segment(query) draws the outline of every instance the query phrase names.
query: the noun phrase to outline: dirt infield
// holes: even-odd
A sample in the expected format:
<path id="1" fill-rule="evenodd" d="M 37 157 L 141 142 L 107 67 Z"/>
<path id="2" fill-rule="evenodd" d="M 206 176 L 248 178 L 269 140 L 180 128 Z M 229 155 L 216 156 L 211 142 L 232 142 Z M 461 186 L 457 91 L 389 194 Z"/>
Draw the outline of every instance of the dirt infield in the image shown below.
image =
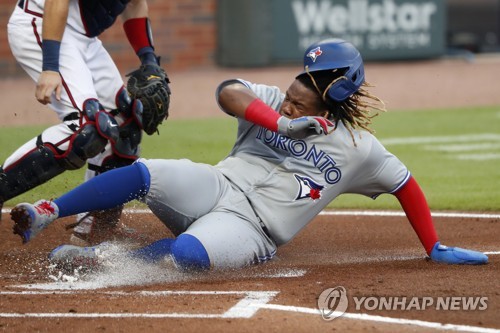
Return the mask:
<path id="1" fill-rule="evenodd" d="M 40 331 L 113 332 L 135 332 L 145 329 L 151 332 L 175 331 L 184 332 L 217 332 L 222 331 L 263 332 L 306 331 L 342 331 L 361 332 L 368 331 L 429 332 L 443 330 L 478 332 L 500 332 L 498 279 L 499 273 L 498 238 L 499 216 L 455 217 L 436 217 L 436 226 L 443 242 L 495 253 L 488 265 L 473 267 L 440 265 L 425 260 L 423 251 L 408 222 L 401 216 L 358 216 L 349 211 L 346 215 L 321 215 L 294 240 L 279 250 L 277 258 L 269 263 L 234 272 L 223 272 L 200 275 L 181 274 L 169 266 L 155 270 L 118 267 L 74 282 L 51 282 L 45 257 L 49 250 L 68 240 L 70 233 L 63 228 L 72 219 L 64 219 L 49 227 L 42 236 L 23 246 L 10 230 L 11 224 L 5 216 L 0 226 L 3 240 L 0 249 L 0 329 L 10 332 Z M 422 309 L 405 310 L 401 307 L 389 310 L 357 309 L 353 297 L 407 297 L 406 308 L 412 297 L 431 298 L 435 304 Z M 323 321 L 317 309 L 317 299 L 323 290 L 342 285 L 347 291 L 349 305 L 345 315 L 332 321 Z M 439 298 L 466 297 L 487 297 L 487 309 L 473 311 L 436 309 Z M 150 214 L 127 214 L 125 224 L 159 237 L 169 235 L 161 224 Z"/>
<path id="2" fill-rule="evenodd" d="M 101 273 L 79 278 L 60 276 L 48 267 L 46 256 L 49 251 L 70 238 L 65 226 L 74 221 L 68 217 L 47 228 L 43 235 L 24 246 L 11 232 L 12 223 L 5 212 L 0 225 L 2 240 L 0 244 L 0 330 L 7 332 L 52 332 L 56 331 L 93 332 L 162 332 L 166 331 L 189 332 L 289 332 L 345 331 L 356 332 L 429 332 L 446 330 L 470 332 L 500 332 L 500 305 L 499 280 L 500 273 L 499 242 L 500 214 L 436 214 L 435 224 L 442 241 L 447 245 L 457 245 L 491 253 L 489 265 L 475 267 L 439 265 L 426 260 L 422 247 L 404 216 L 380 213 L 333 212 L 325 211 L 290 243 L 279 249 L 277 258 L 265 264 L 233 272 L 214 272 L 202 275 L 181 274 L 169 265 L 157 267 L 116 265 Z M 500 105 L 500 96 L 496 82 L 500 73 L 500 57 L 475 59 L 472 63 L 461 60 L 444 60 L 413 63 L 367 64 L 367 79 L 376 85 L 375 93 L 386 101 L 388 108 L 401 110 L 469 106 Z M 286 88 L 299 68 L 282 67 L 266 69 L 205 69 L 171 73 L 173 95 L 171 118 L 223 116 L 214 103 L 214 89 L 222 79 L 238 77 Z M 1 126 L 54 123 L 56 119 L 51 112 L 34 101 L 32 82 L 25 79 L 0 81 L 0 96 L 3 106 L 0 110 Z M 337 286 L 345 287 L 349 303 L 346 314 L 331 321 L 323 320 L 318 309 L 317 300 L 322 291 Z M 124 223 L 156 238 L 170 236 L 162 224 L 150 213 L 132 212 L 124 216 Z M 384 297 L 405 301 L 394 308 L 370 309 Z M 467 299 L 486 301 L 486 309 L 465 310 Z M 432 300 L 432 305 L 407 309 L 416 296 L 420 306 L 423 299 Z M 363 296 L 371 299 L 357 310 L 355 302 Z M 437 308 L 437 302 L 448 302 L 449 309 Z"/>

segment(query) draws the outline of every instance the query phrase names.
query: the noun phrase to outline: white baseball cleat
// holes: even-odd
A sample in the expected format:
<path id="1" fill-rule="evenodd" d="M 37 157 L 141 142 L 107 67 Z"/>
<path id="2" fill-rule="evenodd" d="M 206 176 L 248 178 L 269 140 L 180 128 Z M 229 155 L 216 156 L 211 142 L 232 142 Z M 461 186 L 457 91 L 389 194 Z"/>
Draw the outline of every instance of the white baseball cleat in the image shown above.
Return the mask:
<path id="1" fill-rule="evenodd" d="M 105 242 L 98 245 L 89 247 L 83 247 L 72 245 L 61 245 L 51 251 L 48 257 L 50 263 L 56 266 L 56 267 L 70 272 L 76 269 L 83 269 L 87 271 L 93 271 L 98 269 L 101 265 L 101 259 L 103 252 L 112 247 L 110 243 Z"/>
<path id="2" fill-rule="evenodd" d="M 58 218 L 59 213 L 59 209 L 56 204 L 51 201 L 44 200 L 40 200 L 33 204 L 25 203 L 18 204 L 11 210 L 11 217 L 14 222 L 13 230 L 14 234 L 21 236 L 23 243 L 27 243 L 51 223 Z"/>

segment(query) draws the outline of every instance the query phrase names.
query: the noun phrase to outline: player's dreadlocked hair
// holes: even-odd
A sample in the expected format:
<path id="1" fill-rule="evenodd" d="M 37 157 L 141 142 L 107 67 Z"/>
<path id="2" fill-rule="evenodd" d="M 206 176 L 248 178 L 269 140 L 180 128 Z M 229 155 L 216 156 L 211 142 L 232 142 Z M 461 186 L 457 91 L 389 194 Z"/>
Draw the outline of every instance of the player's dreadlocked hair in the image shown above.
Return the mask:
<path id="1" fill-rule="evenodd" d="M 342 102 L 338 102 L 331 99 L 327 94 L 329 88 L 338 80 L 345 79 L 343 69 L 336 69 L 332 71 L 325 71 L 307 72 L 297 77 L 300 82 L 310 89 L 317 92 L 321 100 L 329 111 L 329 119 L 336 122 L 341 121 L 347 129 L 351 135 L 354 145 L 357 146 L 352 129 L 361 128 L 371 133 L 375 133 L 370 127 L 373 118 L 381 112 L 386 112 L 385 105 L 383 101 L 370 93 L 367 89 L 373 86 L 365 81 L 362 85 L 359 90 Z"/>

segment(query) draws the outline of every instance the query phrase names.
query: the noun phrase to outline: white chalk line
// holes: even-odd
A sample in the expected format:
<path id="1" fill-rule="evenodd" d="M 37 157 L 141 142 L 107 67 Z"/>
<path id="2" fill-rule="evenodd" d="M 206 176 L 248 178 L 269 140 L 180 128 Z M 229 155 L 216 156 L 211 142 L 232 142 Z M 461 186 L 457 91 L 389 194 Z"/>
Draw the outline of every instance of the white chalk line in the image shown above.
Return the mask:
<path id="1" fill-rule="evenodd" d="M 276 291 L 160 291 L 118 292 L 98 292 L 92 291 L 91 295 L 100 294 L 118 296 L 136 296 L 153 297 L 175 295 L 244 295 L 244 297 L 228 310 L 223 313 L 217 314 L 211 313 L 207 314 L 203 313 L 105 313 L 0 313 L 0 318 L 154 318 L 158 319 L 165 318 L 249 318 L 254 316 L 256 312 L 260 310 L 260 306 L 265 304 L 272 300 L 280 292 Z M 59 291 L 55 290 L 47 291 L 32 291 L 0 291 L 0 295 L 60 295 L 67 295 L 86 294 L 68 290 Z"/>
<path id="2" fill-rule="evenodd" d="M 376 315 L 348 313 L 344 313 L 340 318 L 359 320 L 402 325 L 406 325 L 430 328 L 438 330 L 447 330 L 456 331 L 473 332 L 496 333 L 500 333 L 500 330 L 492 328 L 487 328 L 464 325 L 446 324 L 435 322 L 407 319 L 380 316 Z M 320 315 L 320 309 L 300 307 L 279 305 L 277 304 L 265 304 L 260 306 L 260 308 L 267 309 L 309 314 L 315 314 Z"/>
<path id="3" fill-rule="evenodd" d="M 156 314 L 148 313 L 0 313 L 0 318 L 117 318 L 121 319 L 128 318 L 158 319 L 169 318 L 200 319 L 218 318 L 222 318 L 222 316 L 217 314 L 198 314 L 176 313 L 160 313 Z"/>
<path id="4" fill-rule="evenodd" d="M 320 212 L 319 216 L 367 216 L 404 217 L 406 216 L 404 212 L 392 211 L 385 211 L 351 210 L 327 210 Z M 457 217 L 468 218 L 476 218 L 493 219 L 497 218 L 500 219 L 500 214 L 478 213 L 450 212 L 433 212 L 430 214 L 434 217 L 457 218 Z M 151 213 L 150 209 L 131 209 L 125 211 L 134 214 L 138 214 Z"/>
<path id="5" fill-rule="evenodd" d="M 250 318 L 254 313 L 260 309 L 266 309 L 305 313 L 312 314 L 319 314 L 319 310 L 315 309 L 280 305 L 267 303 L 274 296 L 261 296 L 253 294 L 244 298 L 224 314 L 191 314 L 175 313 L 161 314 L 121 313 L 117 314 L 111 313 L 40 313 L 23 314 L 9 313 L 0 313 L 0 317 L 44 317 L 53 318 L 57 317 L 66 318 L 152 318 Z M 442 330 L 455 330 L 469 332 L 493 332 L 500 333 L 500 330 L 495 329 L 461 325 L 446 324 L 414 320 L 359 314 L 345 313 L 343 318 L 398 324 L 417 326 Z M 386 211 L 331 211 L 327 210 L 320 213 L 319 215 L 328 216 L 368 216 L 405 217 L 404 212 Z M 500 219 L 500 214 L 478 213 L 467 213 L 457 212 L 453 213 L 437 212 L 433 212 L 431 216 L 438 217 L 453 218 L 460 217 L 464 218 L 495 219 Z M 152 213 L 149 209 L 127 209 L 125 213 L 136 214 Z M 39 292 L 22 292 L 30 294 L 36 293 L 53 294 L 55 291 Z M 495 255 L 500 254 L 500 251 L 484 252 L 488 255 Z M 229 294 L 242 294 L 246 292 L 226 292 Z M 10 212 L 9 208 L 1 210 L 6 213 Z M 255 310 L 247 310 L 250 306 Z M 68 290 L 67 294 L 74 293 Z M 223 295 L 225 292 L 216 292 Z"/>
<path id="6" fill-rule="evenodd" d="M 396 211 L 362 211 L 355 210 L 351 211 L 345 210 L 340 210 L 336 211 L 332 210 L 325 210 L 318 215 L 329 216 L 333 216 L 337 215 L 342 216 L 373 216 L 396 217 L 404 217 L 406 216 L 404 212 Z M 500 214 L 482 213 L 451 212 L 431 212 L 432 217 L 455 218 L 459 217 L 462 218 L 497 219 L 500 219 Z"/>
<path id="7" fill-rule="evenodd" d="M 404 212 L 396 211 L 391 211 L 357 210 L 325 210 L 319 213 L 320 216 L 369 216 L 402 217 L 406 216 Z M 488 213 L 478 213 L 456 212 L 430 212 L 433 217 L 455 218 L 459 217 L 463 218 L 496 219 L 500 219 L 500 214 Z M 126 214 L 152 214 L 151 210 L 147 209 L 125 209 L 124 212 Z M 10 209 L 6 208 L 2 209 L 2 213 L 10 213 Z"/>
<path id="8" fill-rule="evenodd" d="M 173 318 L 183 318 L 187 319 L 200 318 L 206 319 L 211 318 L 215 319 L 230 318 L 234 319 L 239 318 L 252 318 L 260 309 L 271 310 L 276 310 L 296 313 L 311 314 L 320 316 L 320 310 L 313 308 L 290 306 L 268 303 L 280 292 L 276 291 L 143 291 L 127 293 L 128 292 L 101 292 L 99 294 L 127 296 L 139 295 L 144 296 L 192 295 L 246 295 L 238 303 L 222 314 L 165 313 L 0 313 L 0 318 L 115 318 L 119 319 L 132 318 L 152 319 Z M 387 317 L 375 315 L 350 313 L 346 313 L 336 320 L 349 319 L 390 324 L 414 326 L 439 330 L 470 332 L 500 333 L 500 330 L 492 328 L 487 328 L 464 325 L 447 324 L 418 320 Z M 44 295 L 48 294 L 57 295 L 78 294 L 73 291 L 6 291 L 0 293 L 0 295 Z"/>

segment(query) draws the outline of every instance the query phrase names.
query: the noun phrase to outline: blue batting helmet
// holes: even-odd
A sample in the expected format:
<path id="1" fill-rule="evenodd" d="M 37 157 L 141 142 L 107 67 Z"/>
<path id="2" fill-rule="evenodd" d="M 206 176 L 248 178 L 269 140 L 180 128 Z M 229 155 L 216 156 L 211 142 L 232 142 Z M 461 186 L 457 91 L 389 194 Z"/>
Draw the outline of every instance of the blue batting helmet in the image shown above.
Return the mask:
<path id="1" fill-rule="evenodd" d="M 341 102 L 345 100 L 357 91 L 365 80 L 363 61 L 360 52 L 350 43 L 341 39 L 334 38 L 324 40 L 313 44 L 307 48 L 304 57 L 304 72 L 300 74 L 309 73 L 328 70 L 341 69 L 345 70 L 344 78 L 334 83 L 328 90 L 328 96 L 337 102 Z"/>

